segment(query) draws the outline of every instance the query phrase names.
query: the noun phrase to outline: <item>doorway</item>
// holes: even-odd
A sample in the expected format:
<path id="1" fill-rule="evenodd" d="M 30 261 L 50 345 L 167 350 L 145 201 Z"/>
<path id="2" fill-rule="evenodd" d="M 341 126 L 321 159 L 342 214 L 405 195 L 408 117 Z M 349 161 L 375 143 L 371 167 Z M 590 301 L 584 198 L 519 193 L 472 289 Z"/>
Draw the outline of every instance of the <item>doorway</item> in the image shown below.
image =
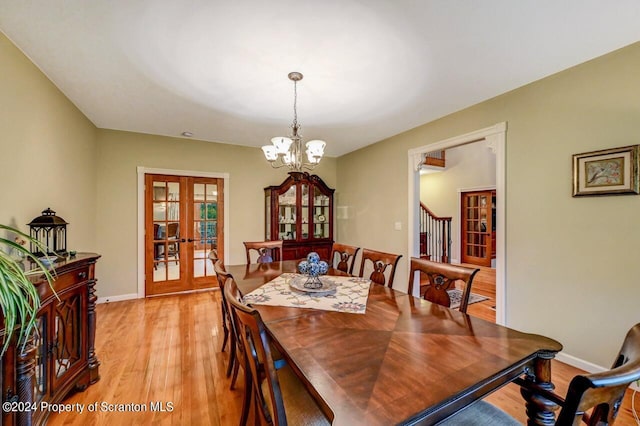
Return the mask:
<path id="1" fill-rule="evenodd" d="M 427 153 L 446 149 L 479 141 L 486 140 L 488 144 L 496 152 L 496 215 L 501 220 L 496 221 L 496 312 L 496 323 L 507 326 L 506 308 L 506 286 L 505 282 L 506 268 L 505 260 L 506 248 L 506 218 L 505 214 L 506 198 L 506 134 L 507 126 L 505 121 L 489 127 L 408 150 L 408 224 L 407 228 L 408 254 L 415 257 L 419 256 L 419 220 L 420 180 L 419 171 Z"/>
<path id="2" fill-rule="evenodd" d="M 217 285 L 213 265 L 214 259 L 220 258 L 224 259 L 224 211 L 224 179 L 213 177 L 181 176 L 148 173 L 144 174 L 144 209 L 145 295 L 150 296 L 210 288 Z"/>

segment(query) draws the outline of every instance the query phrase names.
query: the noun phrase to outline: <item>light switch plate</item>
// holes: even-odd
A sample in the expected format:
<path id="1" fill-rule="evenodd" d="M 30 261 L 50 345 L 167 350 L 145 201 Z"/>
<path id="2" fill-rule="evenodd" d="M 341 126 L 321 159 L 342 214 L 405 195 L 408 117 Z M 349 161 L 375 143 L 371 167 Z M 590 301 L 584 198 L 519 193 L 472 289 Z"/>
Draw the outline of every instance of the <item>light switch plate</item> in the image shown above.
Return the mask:
<path id="1" fill-rule="evenodd" d="M 399 230 L 398 231 L 402 230 L 402 222 L 395 222 L 394 226 L 395 230 Z"/>

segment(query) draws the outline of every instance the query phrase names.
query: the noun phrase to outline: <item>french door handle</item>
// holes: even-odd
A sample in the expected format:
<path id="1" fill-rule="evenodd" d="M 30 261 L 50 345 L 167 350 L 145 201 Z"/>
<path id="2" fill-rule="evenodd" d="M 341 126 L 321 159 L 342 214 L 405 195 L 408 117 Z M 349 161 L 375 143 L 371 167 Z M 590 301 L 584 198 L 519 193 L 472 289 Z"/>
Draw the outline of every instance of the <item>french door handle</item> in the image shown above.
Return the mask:
<path id="1" fill-rule="evenodd" d="M 197 240 L 189 238 L 188 240 L 187 238 L 187 242 L 191 242 L 198 241 L 200 240 Z M 184 238 L 183 241 L 184 243 Z"/>
<path id="2" fill-rule="evenodd" d="M 183 243 L 187 241 L 183 238 L 179 240 L 179 241 Z M 189 242 L 191 241 L 190 239 Z"/>

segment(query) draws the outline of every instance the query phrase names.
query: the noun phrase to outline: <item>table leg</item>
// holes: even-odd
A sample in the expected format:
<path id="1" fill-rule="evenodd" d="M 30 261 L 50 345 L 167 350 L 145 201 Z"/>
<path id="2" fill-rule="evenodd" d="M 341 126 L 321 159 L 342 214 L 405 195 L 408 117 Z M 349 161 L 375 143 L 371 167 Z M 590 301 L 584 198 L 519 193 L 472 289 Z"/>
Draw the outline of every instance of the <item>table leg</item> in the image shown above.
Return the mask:
<path id="1" fill-rule="evenodd" d="M 526 410 L 528 418 L 527 425 L 532 426 L 536 425 L 547 426 L 551 426 L 555 424 L 555 412 L 559 407 L 557 404 L 537 394 L 533 391 L 522 387 L 521 394 L 526 401 Z M 555 355 L 554 353 L 544 353 L 539 355 L 534 364 L 534 371 L 528 373 L 526 379 L 531 381 L 541 388 L 552 392 L 556 388 L 551 381 L 551 361 Z"/>

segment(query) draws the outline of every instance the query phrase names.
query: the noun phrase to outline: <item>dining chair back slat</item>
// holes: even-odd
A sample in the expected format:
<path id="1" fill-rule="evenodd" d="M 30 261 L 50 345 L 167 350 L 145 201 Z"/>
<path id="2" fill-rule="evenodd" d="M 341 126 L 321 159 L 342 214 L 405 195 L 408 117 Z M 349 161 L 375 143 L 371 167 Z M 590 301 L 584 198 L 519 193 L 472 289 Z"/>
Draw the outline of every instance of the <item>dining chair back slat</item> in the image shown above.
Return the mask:
<path id="1" fill-rule="evenodd" d="M 356 256 L 360 248 L 354 246 L 338 243 L 333 243 L 330 258 L 330 265 L 336 269 L 349 274 L 352 275 L 355 262 Z"/>
<path id="2" fill-rule="evenodd" d="M 410 267 L 408 289 L 408 294 L 413 295 L 415 272 L 420 272 L 417 276 L 419 288 L 419 295 L 428 301 L 442 305 L 447 307 L 451 307 L 451 299 L 449 295 L 448 290 L 454 289 L 457 281 L 463 283 L 462 295 L 459 307 L 460 312 L 466 313 L 471 292 L 472 283 L 475 276 L 479 271 L 479 268 L 470 268 L 458 265 L 434 262 L 429 260 L 412 257 L 410 263 Z M 427 276 L 427 281 L 423 284 L 423 274 Z"/>
<path id="3" fill-rule="evenodd" d="M 246 242 L 244 243 L 246 254 L 246 260 L 247 264 L 254 263 L 269 263 L 283 259 L 282 255 L 283 243 L 282 239 L 277 241 Z M 257 257 L 255 262 L 252 262 L 251 257 L 253 252 L 257 252 Z"/>
<path id="4" fill-rule="evenodd" d="M 372 269 L 370 276 L 368 277 L 372 282 L 392 288 L 397 264 L 402 255 L 393 254 L 367 249 L 363 249 L 359 276 L 364 278 L 365 268 L 370 265 Z M 389 277 L 385 276 L 385 272 Z"/>

